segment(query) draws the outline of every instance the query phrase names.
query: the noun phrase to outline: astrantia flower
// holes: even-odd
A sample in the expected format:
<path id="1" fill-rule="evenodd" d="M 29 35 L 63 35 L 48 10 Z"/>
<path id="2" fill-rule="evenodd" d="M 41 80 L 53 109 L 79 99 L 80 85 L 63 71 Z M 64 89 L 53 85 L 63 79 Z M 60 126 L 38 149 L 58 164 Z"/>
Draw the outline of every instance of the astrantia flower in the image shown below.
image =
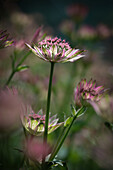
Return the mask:
<path id="1" fill-rule="evenodd" d="M 84 100 L 98 102 L 101 98 L 103 96 L 104 90 L 103 86 L 96 86 L 96 81 L 93 81 L 92 79 L 88 82 L 87 83 L 86 79 L 83 79 L 77 86 L 77 88 L 75 90 L 75 103 L 79 105 L 80 105 L 82 100 Z"/>
<path id="2" fill-rule="evenodd" d="M 22 116 L 22 122 L 25 128 L 30 134 L 38 136 L 39 135 L 44 132 L 45 128 L 45 114 L 44 116 L 42 110 L 40 110 L 37 114 L 32 111 L 33 112 L 27 115 Z M 62 125 L 62 123 L 58 123 L 58 120 L 60 119 L 56 119 L 56 115 L 53 115 L 55 116 L 49 118 L 48 130 L 48 134 L 49 134 L 55 130 L 60 126 Z"/>
<path id="3" fill-rule="evenodd" d="M 12 40 L 8 40 L 9 34 L 9 32 L 8 34 L 6 30 L 4 31 L 0 30 L 0 49 L 3 48 L 11 46 L 13 43 L 13 41 Z"/>
<path id="4" fill-rule="evenodd" d="M 84 57 L 83 53 L 84 51 L 85 50 L 73 49 L 72 49 L 68 43 L 64 40 L 62 41 L 63 40 L 56 38 L 58 37 L 56 37 L 52 39 L 50 38 L 43 40 L 38 43 L 38 48 L 35 44 L 32 48 L 29 44 L 25 44 L 32 50 L 33 53 L 43 60 L 50 62 L 60 63 L 64 63 L 69 61 L 72 62 L 73 62 L 79 59 L 80 58 Z"/>

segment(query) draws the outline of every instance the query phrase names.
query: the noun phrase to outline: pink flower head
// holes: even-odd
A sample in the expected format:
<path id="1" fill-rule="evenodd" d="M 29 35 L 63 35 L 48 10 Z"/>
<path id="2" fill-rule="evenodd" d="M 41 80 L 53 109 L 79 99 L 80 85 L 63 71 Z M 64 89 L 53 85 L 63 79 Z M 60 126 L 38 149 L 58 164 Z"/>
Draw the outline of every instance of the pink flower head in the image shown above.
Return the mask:
<path id="1" fill-rule="evenodd" d="M 49 155 L 50 151 L 50 147 L 46 142 L 45 144 L 38 140 L 34 137 L 31 137 L 27 139 L 25 143 L 25 148 L 24 150 L 25 154 L 30 160 L 35 161 L 41 162 L 42 158 L 43 157 L 47 157 L 45 156 Z"/>
<path id="2" fill-rule="evenodd" d="M 8 31 L 4 30 L 5 31 L 0 30 L 0 49 L 3 48 L 8 47 L 12 45 L 14 41 L 10 40 L 8 40 L 9 35 L 10 34 L 6 32 Z"/>
<path id="3" fill-rule="evenodd" d="M 104 90 L 103 86 L 98 86 L 97 88 L 96 83 L 97 82 L 92 80 L 92 79 L 88 82 L 87 83 L 86 79 L 83 79 L 77 86 L 76 90 L 75 88 L 75 94 L 74 92 L 75 96 L 75 103 L 79 105 L 81 105 L 81 101 L 84 100 L 98 102 L 101 98 L 103 96 Z"/>
<path id="4" fill-rule="evenodd" d="M 33 135 L 37 136 L 43 133 L 45 129 L 45 114 L 44 116 L 42 110 L 41 110 L 37 113 L 37 114 L 33 112 L 35 111 L 31 111 L 30 114 L 26 115 L 22 115 L 22 121 L 23 125 L 28 132 Z M 48 130 L 48 134 L 49 134 L 55 130 L 63 124 L 64 123 L 58 123 L 58 120 L 60 120 L 55 117 L 58 115 L 54 115 L 54 116 L 49 118 Z"/>
<path id="5" fill-rule="evenodd" d="M 85 56 L 83 54 L 84 50 L 74 49 L 72 49 L 68 43 L 64 40 L 62 41 L 59 37 L 59 39 L 56 37 L 52 39 L 50 38 L 48 38 L 39 42 L 37 47 L 35 44 L 32 48 L 29 44 L 26 44 L 35 55 L 36 55 L 41 59 L 49 62 L 62 63 L 69 62 L 67 61 L 73 62 L 79 59 L 80 58 L 81 58 Z"/>

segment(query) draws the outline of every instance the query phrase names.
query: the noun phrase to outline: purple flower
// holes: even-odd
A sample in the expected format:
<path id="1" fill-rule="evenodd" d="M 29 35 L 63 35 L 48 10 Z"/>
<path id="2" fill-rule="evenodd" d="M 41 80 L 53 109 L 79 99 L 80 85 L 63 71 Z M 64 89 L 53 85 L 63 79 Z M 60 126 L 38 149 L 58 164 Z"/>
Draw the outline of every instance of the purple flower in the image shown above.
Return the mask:
<path id="1" fill-rule="evenodd" d="M 56 36 L 55 38 L 51 39 L 52 38 L 48 38 L 39 42 L 37 47 L 35 44 L 32 48 L 29 44 L 26 44 L 30 49 L 33 53 L 43 60 L 50 62 L 60 63 L 64 63 L 69 61 L 72 62 L 73 62 L 79 59 L 80 58 L 84 57 L 83 53 L 84 51 L 85 50 L 73 49 L 72 49 L 68 43 L 63 40 L 62 42 L 62 40 L 57 38 Z"/>
<path id="2" fill-rule="evenodd" d="M 13 41 L 12 40 L 8 40 L 9 34 L 9 32 L 8 34 L 6 30 L 4 31 L 0 30 L 0 49 L 3 48 L 11 46 L 13 43 Z"/>
<path id="3" fill-rule="evenodd" d="M 45 114 L 44 116 L 42 110 L 41 110 L 36 114 L 37 113 L 33 113 L 35 112 L 31 110 L 31 113 L 27 115 L 22 115 L 22 117 L 21 117 L 23 125 L 28 132 L 33 135 L 37 136 L 43 133 L 45 128 Z M 58 115 L 55 115 L 49 118 L 48 130 L 48 134 L 49 134 L 55 130 L 63 124 L 64 123 L 58 123 L 58 121 L 59 119 L 55 117 Z"/>
<path id="4" fill-rule="evenodd" d="M 83 79 L 77 86 L 77 87 L 75 90 L 74 98 L 75 96 L 75 102 L 77 105 L 81 105 L 82 100 L 92 101 L 94 102 L 98 102 L 101 98 L 103 96 L 104 90 L 103 86 L 96 86 L 96 81 L 93 81 L 92 79 L 88 82 L 87 83 L 86 79 Z"/>

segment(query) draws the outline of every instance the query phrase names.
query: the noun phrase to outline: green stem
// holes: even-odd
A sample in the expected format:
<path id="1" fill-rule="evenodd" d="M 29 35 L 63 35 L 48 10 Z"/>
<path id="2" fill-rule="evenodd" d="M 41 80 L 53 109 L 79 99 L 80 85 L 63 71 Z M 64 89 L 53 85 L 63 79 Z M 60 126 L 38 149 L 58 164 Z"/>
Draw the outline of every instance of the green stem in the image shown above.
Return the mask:
<path id="1" fill-rule="evenodd" d="M 45 125 L 44 138 L 44 142 L 47 143 L 47 139 L 48 129 L 49 117 L 50 103 L 51 95 L 52 81 L 53 76 L 54 64 L 55 63 L 51 62 L 51 66 L 50 75 L 49 84 L 48 91 L 47 102 L 47 106 L 46 110 L 47 108 L 46 113 Z"/>
<path id="2" fill-rule="evenodd" d="M 24 61 L 31 53 L 31 51 L 29 51 L 20 61 L 18 65 L 16 67 L 17 69 L 19 65 L 20 66 Z"/>
<path id="3" fill-rule="evenodd" d="M 6 86 L 8 86 L 10 82 L 14 75 L 17 71 L 16 72 L 17 69 L 24 61 L 31 53 L 31 51 L 29 51 L 21 60 L 17 65 L 16 68 L 13 69 L 5 85 Z"/>
<path id="4" fill-rule="evenodd" d="M 73 118 L 73 119 L 68 128 L 61 140 L 59 145 L 56 147 L 55 152 L 54 151 L 52 155 L 51 153 L 51 156 L 49 160 L 50 161 L 52 161 L 60 149 L 62 145 L 64 142 L 64 141 L 66 138 L 68 134 L 70 129 L 72 126 L 74 122 L 77 117 L 76 114 Z M 61 137 L 61 136 L 60 135 L 60 137 Z M 57 143 L 58 143 L 58 142 L 57 141 Z"/>
<path id="5" fill-rule="evenodd" d="M 51 158 L 53 157 L 52 154 L 53 156 L 56 151 L 57 147 L 61 140 L 61 138 L 63 135 L 66 129 L 66 127 L 64 127 L 60 134 L 56 143 L 52 151 L 51 156 L 50 155 L 49 161 L 50 161 L 54 160 Z"/>
<path id="6" fill-rule="evenodd" d="M 6 86 L 8 86 L 15 73 L 15 70 L 13 70 L 10 75 L 5 85 Z"/>

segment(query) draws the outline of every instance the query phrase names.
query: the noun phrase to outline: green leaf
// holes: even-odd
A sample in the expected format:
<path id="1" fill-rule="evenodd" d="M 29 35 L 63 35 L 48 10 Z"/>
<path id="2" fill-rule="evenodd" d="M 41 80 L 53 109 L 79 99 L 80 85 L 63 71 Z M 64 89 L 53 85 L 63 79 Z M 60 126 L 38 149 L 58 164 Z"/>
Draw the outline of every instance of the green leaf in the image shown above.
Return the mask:
<path id="1" fill-rule="evenodd" d="M 72 121 L 73 117 L 69 117 L 65 120 L 64 124 L 64 128 L 65 127 L 69 126 Z"/>
<path id="2" fill-rule="evenodd" d="M 71 112 L 73 116 L 75 116 L 77 112 L 74 106 L 72 104 L 71 107 Z"/>
<path id="3" fill-rule="evenodd" d="M 24 71 L 30 67 L 26 65 L 21 65 L 23 66 L 18 66 L 18 69 L 17 67 L 16 72 L 23 71 Z"/>
<path id="4" fill-rule="evenodd" d="M 48 127 L 48 134 L 52 133 L 54 131 L 62 125 L 64 123 L 59 123 L 55 125 L 50 127 L 49 129 Z"/>
<path id="5" fill-rule="evenodd" d="M 85 105 L 84 107 L 83 105 L 76 113 L 76 117 L 80 117 L 81 116 L 85 113 L 86 109 Z"/>

